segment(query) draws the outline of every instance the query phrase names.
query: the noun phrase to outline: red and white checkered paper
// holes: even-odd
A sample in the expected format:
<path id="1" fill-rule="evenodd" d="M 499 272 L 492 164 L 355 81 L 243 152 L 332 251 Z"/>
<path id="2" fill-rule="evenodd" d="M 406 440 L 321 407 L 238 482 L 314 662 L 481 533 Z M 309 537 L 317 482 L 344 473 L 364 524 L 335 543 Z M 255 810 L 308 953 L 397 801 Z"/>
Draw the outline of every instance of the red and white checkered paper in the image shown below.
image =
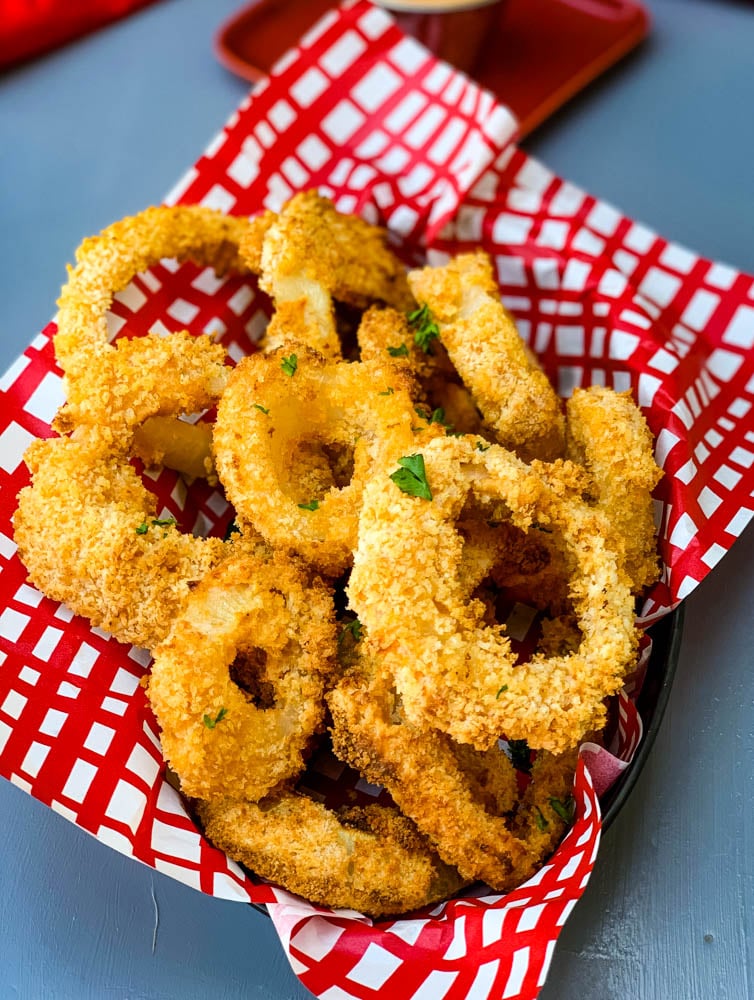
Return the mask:
<path id="1" fill-rule="evenodd" d="M 752 516 L 750 469 L 754 458 L 754 279 L 668 242 L 557 176 L 514 145 L 515 121 L 490 95 L 403 36 L 386 13 L 358 0 L 326 16 L 247 99 L 167 200 L 210 205 L 241 215 L 279 207 L 294 191 L 317 187 L 345 210 L 389 226 L 406 261 L 441 258 L 480 245 L 494 257 L 504 299 L 563 396 L 579 385 L 600 384 L 632 389 L 656 437 L 657 461 L 666 473 L 655 494 L 664 574 L 647 599 L 643 619 L 654 621 L 685 597 L 728 550 Z M 627 763 L 641 737 L 641 722 L 626 691 L 620 696 L 614 756 L 586 750 L 575 781 L 576 823 L 550 861 L 531 881 L 505 896 L 490 893 L 457 899 L 401 920 L 374 922 L 356 913 L 326 911 L 252 878 L 205 841 L 165 776 L 156 726 L 138 682 L 149 664 L 145 652 L 122 646 L 29 586 L 13 542 L 11 520 L 17 492 L 29 481 L 22 454 L 34 436 L 47 436 L 63 392 L 51 345 L 55 324 L 49 324 L 0 382 L 0 773 L 106 843 L 202 891 L 226 898 L 267 903 L 294 971 L 313 993 L 327 1000 L 370 997 L 383 986 L 393 997 L 426 1000 L 498 997 L 532 1000 L 543 983 L 560 928 L 583 891 L 596 857 L 600 830 L 598 791 Z M 141 335 L 150 329 L 216 331 L 234 360 L 248 352 L 266 322 L 270 305 L 252 282 L 164 261 L 118 295 L 111 314 L 112 334 Z M 149 484 L 184 529 L 221 533 L 231 516 L 223 495 L 164 471 Z"/>

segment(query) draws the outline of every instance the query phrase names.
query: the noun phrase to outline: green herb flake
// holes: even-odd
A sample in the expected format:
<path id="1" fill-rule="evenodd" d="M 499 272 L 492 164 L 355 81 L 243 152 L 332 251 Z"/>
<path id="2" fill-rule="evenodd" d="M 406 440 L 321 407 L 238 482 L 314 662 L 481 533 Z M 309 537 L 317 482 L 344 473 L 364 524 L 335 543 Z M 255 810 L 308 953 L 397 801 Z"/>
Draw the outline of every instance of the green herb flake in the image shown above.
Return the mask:
<path id="1" fill-rule="evenodd" d="M 408 348 L 404 341 L 400 346 L 396 347 L 388 346 L 387 349 L 388 354 L 392 357 L 408 357 L 409 353 Z"/>
<path id="2" fill-rule="evenodd" d="M 476 449 L 481 452 L 485 452 L 491 447 L 491 443 L 486 443 L 479 440 L 476 445 Z"/>
<path id="3" fill-rule="evenodd" d="M 527 741 L 523 740 L 509 740 L 509 753 L 511 761 L 515 769 L 525 773 L 529 773 L 531 769 L 530 750 Z"/>
<path id="4" fill-rule="evenodd" d="M 314 511 L 318 509 L 320 505 L 318 500 L 313 500 L 307 503 L 299 503 L 297 506 L 301 509 L 310 511 Z"/>
<path id="5" fill-rule="evenodd" d="M 414 331 L 414 343 L 427 354 L 433 354 L 432 342 L 440 336 L 439 328 L 432 315 L 426 303 L 407 315 L 408 322 Z"/>
<path id="6" fill-rule="evenodd" d="M 535 819 L 537 826 L 540 831 L 544 831 L 549 828 L 549 823 L 538 806 L 535 806 Z"/>
<path id="7" fill-rule="evenodd" d="M 177 525 L 176 518 L 170 517 L 162 519 L 156 518 L 151 519 L 151 526 L 160 527 L 172 527 Z M 136 527 L 135 532 L 139 535 L 146 535 L 150 526 L 145 518 L 142 523 Z M 166 533 L 162 536 L 165 537 Z"/>
<path id="8" fill-rule="evenodd" d="M 350 635 L 354 643 L 358 643 L 362 637 L 362 624 L 358 617 L 344 626 L 338 638 L 338 645 L 342 645 L 348 635 Z"/>
<path id="9" fill-rule="evenodd" d="M 496 695 L 496 699 L 498 699 L 502 693 L 507 692 L 509 688 L 507 684 L 503 684 L 499 689 Z"/>
<path id="10" fill-rule="evenodd" d="M 394 394 L 394 388 L 390 387 L 388 387 L 388 389 L 379 393 L 378 394 L 378 395 L 383 396 L 389 396 L 393 394 Z"/>
<path id="11" fill-rule="evenodd" d="M 395 483 L 402 492 L 431 501 L 432 495 L 427 479 L 423 455 L 417 454 L 398 459 L 399 469 L 392 473 L 389 478 Z"/>
<path id="12" fill-rule="evenodd" d="M 270 411 L 269 409 L 258 403 L 254 403 L 252 406 L 262 412 L 263 414 L 268 415 Z M 289 374 L 293 374 L 292 372 Z M 294 370 L 295 372 L 295 367 Z"/>
<path id="13" fill-rule="evenodd" d="M 432 411 L 429 420 L 430 424 L 435 423 L 441 425 L 448 431 L 453 429 L 453 424 L 447 421 L 446 421 L 444 408 L 439 407 Z"/>
<path id="14" fill-rule="evenodd" d="M 568 796 L 565 803 L 561 802 L 558 798 L 552 797 L 549 800 L 550 808 L 569 826 L 573 821 L 575 810 L 575 801 L 572 796 Z"/>
<path id="15" fill-rule="evenodd" d="M 214 729 L 218 723 L 222 721 L 228 713 L 226 708 L 222 706 L 214 719 L 205 713 L 203 717 L 203 722 L 206 728 L 210 729 Z"/>
<path id="16" fill-rule="evenodd" d="M 284 373 L 291 377 L 294 375 L 297 369 L 298 359 L 296 354 L 292 353 L 291 355 L 282 359 L 281 366 Z"/>

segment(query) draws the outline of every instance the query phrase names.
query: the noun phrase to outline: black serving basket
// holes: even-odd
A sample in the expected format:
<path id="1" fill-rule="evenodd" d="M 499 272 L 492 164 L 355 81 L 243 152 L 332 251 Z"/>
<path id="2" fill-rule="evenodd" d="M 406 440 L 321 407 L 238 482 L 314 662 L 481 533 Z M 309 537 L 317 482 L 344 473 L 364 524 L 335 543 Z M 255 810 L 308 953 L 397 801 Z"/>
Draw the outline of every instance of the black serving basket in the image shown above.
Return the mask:
<path id="1" fill-rule="evenodd" d="M 648 630 L 653 644 L 644 682 L 635 704 L 643 723 L 643 737 L 631 763 L 618 780 L 601 798 L 603 821 L 603 831 L 609 828 L 628 798 L 649 756 L 661 724 L 669 697 L 678 661 L 681 645 L 685 607 L 681 605 Z"/>

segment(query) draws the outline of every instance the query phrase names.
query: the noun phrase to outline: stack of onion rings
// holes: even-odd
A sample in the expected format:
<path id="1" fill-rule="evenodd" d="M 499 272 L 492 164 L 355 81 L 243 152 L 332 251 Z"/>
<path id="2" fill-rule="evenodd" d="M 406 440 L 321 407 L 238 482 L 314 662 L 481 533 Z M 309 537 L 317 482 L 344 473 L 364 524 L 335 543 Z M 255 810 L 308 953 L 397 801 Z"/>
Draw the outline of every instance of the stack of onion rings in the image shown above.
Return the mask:
<path id="1" fill-rule="evenodd" d="M 437 902 L 477 879 L 503 891 L 528 877 L 556 845 L 568 823 L 568 796 L 579 742 L 605 724 L 605 699 L 617 691 L 636 656 L 633 598 L 657 573 L 650 492 L 659 477 L 646 424 L 628 396 L 597 388 L 576 392 L 565 412 L 498 297 L 489 261 L 480 252 L 407 275 L 377 228 L 337 213 L 331 203 L 311 191 L 251 221 L 197 207 L 153 208 L 84 242 L 61 298 L 56 350 L 69 399 L 54 421 L 61 437 L 33 444 L 27 455 L 33 484 L 20 492 L 15 537 L 34 584 L 124 641 L 144 645 L 155 653 L 148 694 L 162 731 L 163 749 L 210 840 L 251 868 L 322 905 L 353 907 L 378 917 Z M 185 332 L 109 343 L 106 315 L 114 294 L 163 256 L 257 275 L 276 306 L 261 352 L 231 368 L 218 345 Z M 225 540 L 186 536 L 163 514 L 131 463 L 133 458 L 219 481 L 235 509 L 237 530 Z M 392 805 L 314 801 L 306 791 L 306 762 L 328 726 L 335 754 L 392 796 Z M 541 620 L 539 641 L 523 656 L 506 629 L 506 602 L 524 602 Z M 340 337 L 337 303 L 349 308 L 362 360 L 353 362 Z M 217 423 L 188 423 L 180 418 L 216 407 Z"/>

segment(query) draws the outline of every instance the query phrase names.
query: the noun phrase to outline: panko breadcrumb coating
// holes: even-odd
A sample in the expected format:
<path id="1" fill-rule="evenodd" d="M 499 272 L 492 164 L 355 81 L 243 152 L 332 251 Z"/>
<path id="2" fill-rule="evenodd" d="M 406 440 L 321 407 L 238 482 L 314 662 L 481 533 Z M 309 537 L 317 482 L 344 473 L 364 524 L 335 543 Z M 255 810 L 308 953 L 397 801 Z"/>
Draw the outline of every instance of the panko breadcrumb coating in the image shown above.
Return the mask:
<path id="1" fill-rule="evenodd" d="M 482 251 L 407 275 L 378 228 L 337 212 L 332 202 L 311 191 L 249 221 L 197 206 L 152 207 L 83 243 L 61 295 L 55 348 L 69 398 L 53 424 L 63 437 L 33 443 L 26 456 L 33 482 L 20 492 L 14 535 L 33 584 L 120 639 L 150 648 L 155 658 L 147 690 L 161 727 L 163 749 L 211 842 L 258 873 L 321 905 L 357 909 L 378 918 L 438 902 L 477 878 L 502 891 L 524 881 L 553 849 L 572 819 L 571 789 L 579 742 L 605 722 L 605 699 L 618 690 L 637 653 L 633 596 L 657 574 L 650 492 L 657 480 L 650 432 L 630 397 L 601 389 L 577 390 L 568 405 L 567 442 L 560 402 L 499 299 L 490 260 Z M 114 296 L 138 273 L 164 258 L 256 275 L 276 306 L 261 352 L 231 367 L 211 338 L 180 333 L 108 340 L 107 314 Z M 132 458 L 219 483 L 237 512 L 227 541 L 184 535 L 171 517 L 160 516 Z M 329 717 L 334 750 L 369 781 L 384 783 L 397 805 L 354 806 L 358 789 L 347 789 L 348 807 L 327 809 L 299 778 Z M 539 612 L 541 639 L 513 645 L 502 623 L 514 601 L 526 604 L 518 621 Z M 354 562 L 349 581 L 327 582 L 317 575 L 340 576 Z"/>
<path id="2" fill-rule="evenodd" d="M 155 498 L 146 489 L 126 455 L 112 451 L 96 440 L 80 441 L 65 437 L 33 442 L 24 458 L 32 474 L 32 485 L 20 491 L 13 529 L 19 553 L 34 584 L 51 598 L 66 603 L 75 612 L 124 642 L 152 648 L 164 637 L 193 585 L 226 555 L 226 545 L 218 538 L 197 538 L 181 533 L 171 520 L 158 521 Z"/>
<path id="3" fill-rule="evenodd" d="M 265 561 L 253 556 L 230 558 L 204 577 L 189 597 L 166 639 L 156 649 L 147 693 L 162 730 L 162 746 L 166 760 L 180 776 L 184 793 L 204 799 L 231 797 L 259 799 L 284 780 L 295 778 L 303 767 L 305 753 L 324 722 L 324 685 L 336 662 L 336 637 L 332 594 L 319 579 L 308 580 L 292 559 L 278 556 Z M 244 679 L 266 698 L 261 705 L 234 678 L 234 670 L 253 673 Z"/>
<path id="4" fill-rule="evenodd" d="M 584 466 L 593 479 L 592 489 L 598 508 L 605 513 L 615 538 L 615 544 L 625 546 L 626 566 L 635 592 L 639 593 L 658 577 L 658 560 L 651 493 L 663 474 L 654 461 L 653 440 L 645 419 L 628 392 L 618 393 L 604 387 L 594 386 L 588 389 L 576 389 L 567 404 L 567 452 L 574 462 Z"/>
<path id="5" fill-rule="evenodd" d="M 478 452 L 471 438 L 444 438 L 429 442 L 422 451 L 431 500 L 403 493 L 389 477 L 375 475 L 365 486 L 358 545 L 348 588 L 350 604 L 367 630 L 368 646 L 395 680 L 408 719 L 416 726 L 436 726 L 456 739 L 485 750 L 500 736 L 527 740 L 532 747 L 558 753 L 575 746 L 586 730 L 600 727 L 605 718 L 604 699 L 617 691 L 634 660 L 638 639 L 629 582 L 617 555 L 611 548 L 604 518 L 584 503 L 559 496 L 540 474 L 497 445 Z M 484 624 L 484 604 L 472 601 L 459 575 L 463 541 L 454 524 L 471 492 L 500 498 L 508 508 L 513 525 L 525 530 L 535 522 L 552 533 L 548 544 L 558 545 L 570 570 L 570 595 L 583 635 L 578 652 L 553 658 L 538 654 L 518 667 L 503 626 Z"/>
<path id="6" fill-rule="evenodd" d="M 382 302 L 404 310 L 410 308 L 412 301 L 403 266 L 385 245 L 386 233 L 359 218 L 338 213 L 331 201 L 311 191 L 295 195 L 286 205 L 266 232 L 261 253 L 261 287 L 271 295 L 275 304 L 275 313 L 265 336 L 264 348 L 272 349 L 293 340 L 305 343 L 329 358 L 340 358 L 342 354 L 335 322 L 333 299 L 362 309 L 375 302 Z"/>
<path id="7" fill-rule="evenodd" d="M 386 470 L 389 463 L 414 446 L 417 436 L 412 428 L 419 422 L 399 372 L 375 362 L 355 363 L 328 361 L 308 347 L 292 345 L 290 355 L 286 348 L 245 358 L 234 370 L 218 408 L 214 442 L 217 468 L 229 498 L 242 520 L 250 522 L 271 544 L 288 545 L 323 572 L 334 577 L 349 566 L 356 538 L 363 485 L 374 469 Z M 336 464 L 348 456 L 350 469 L 343 464 L 341 479 Z M 437 425 L 425 429 L 426 436 L 443 432 Z"/>
<path id="8" fill-rule="evenodd" d="M 212 266 L 219 274 L 228 271 L 248 273 L 248 268 L 239 255 L 239 245 L 249 227 L 265 224 L 242 217 L 229 216 L 202 206 L 153 206 L 134 216 L 125 218 L 109 226 L 98 235 L 85 240 L 77 250 L 75 267 L 69 269 L 69 276 L 58 301 L 57 332 L 54 341 L 56 357 L 65 373 L 69 409 L 75 410 L 86 395 L 86 389 L 78 390 L 78 377 L 85 376 L 95 358 L 111 350 L 106 319 L 114 294 L 126 288 L 135 275 L 166 258 Z"/>
<path id="9" fill-rule="evenodd" d="M 231 856 L 265 878 L 273 880 L 313 902 L 330 907 L 354 909 L 375 917 L 401 914 L 449 897 L 465 884 L 456 871 L 439 860 L 409 820 L 394 809 L 377 805 L 348 809 L 338 814 L 302 795 L 290 792 L 256 803 L 227 800 L 214 803 L 199 803 L 198 813 L 208 839 Z"/>
<path id="10" fill-rule="evenodd" d="M 547 378 L 521 340 L 511 317 L 500 301 L 489 257 L 480 251 L 458 256 L 443 267 L 427 267 L 409 273 L 409 285 L 418 302 L 426 304 L 439 329 L 440 339 L 487 423 L 494 429 L 498 442 L 528 460 L 534 458 L 553 459 L 563 454 L 564 422 L 559 401 Z"/>

